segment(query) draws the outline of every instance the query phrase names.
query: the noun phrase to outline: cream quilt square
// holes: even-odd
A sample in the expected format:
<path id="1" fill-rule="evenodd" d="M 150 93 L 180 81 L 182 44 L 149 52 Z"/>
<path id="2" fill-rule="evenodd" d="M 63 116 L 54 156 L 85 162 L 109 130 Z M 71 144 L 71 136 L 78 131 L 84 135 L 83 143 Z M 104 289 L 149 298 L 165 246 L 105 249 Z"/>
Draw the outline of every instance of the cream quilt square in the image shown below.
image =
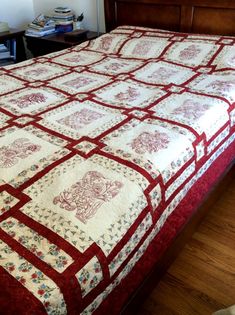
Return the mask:
<path id="1" fill-rule="evenodd" d="M 161 62 L 150 62 L 146 65 L 135 72 L 134 75 L 137 80 L 147 83 L 153 84 L 166 85 L 174 83 L 179 85 L 182 84 L 191 78 L 194 74 L 192 71 L 183 67 L 175 65 L 160 61 Z"/>
<path id="2" fill-rule="evenodd" d="M 171 95 L 156 105 L 151 110 L 155 111 L 156 115 L 159 117 L 171 120 L 182 123 L 193 128 L 199 135 L 205 133 L 207 139 L 209 140 L 221 127 L 227 123 L 229 119 L 228 110 L 229 106 L 223 101 L 212 97 L 200 95 L 196 95 L 191 93 L 184 93 L 180 95 Z"/>
<path id="3" fill-rule="evenodd" d="M 134 82 L 134 81 L 129 80 L 122 82 L 116 82 L 111 84 L 104 88 L 99 90 L 99 93 L 96 93 L 96 99 L 106 104 L 126 108 L 139 107 L 143 108 L 146 107 L 159 98 L 163 96 L 165 92 L 159 88 L 148 86 L 147 85 Z"/>
<path id="4" fill-rule="evenodd" d="M 125 43 L 120 52 L 121 56 L 131 58 L 149 59 L 150 58 L 158 58 L 165 48 L 169 45 L 169 41 L 166 39 L 161 39 L 152 37 L 147 37 L 142 36 L 144 37 L 131 39 Z"/>
<path id="5" fill-rule="evenodd" d="M 0 105 L 6 109 L 11 111 L 17 115 L 24 113 L 29 114 L 37 114 L 61 103 L 66 101 L 66 97 L 64 94 L 50 88 L 43 87 L 37 88 L 31 88 L 29 87 L 13 93 L 4 97 L 0 98 Z"/>
<path id="6" fill-rule="evenodd" d="M 89 92 L 100 87 L 109 83 L 110 79 L 110 78 L 104 75 L 97 74 L 91 73 L 85 71 L 81 73 L 71 73 L 69 74 L 54 80 L 50 81 L 50 85 L 59 89 L 63 91 L 65 91 L 71 94 L 84 93 Z"/>
<path id="7" fill-rule="evenodd" d="M 54 65 L 50 63 L 37 63 L 28 66 L 22 67 L 20 67 L 14 70 L 12 70 L 12 73 L 16 76 L 32 82 L 39 80 L 48 80 L 54 77 L 64 74 L 68 72 L 68 70 L 58 65 Z"/>
<path id="8" fill-rule="evenodd" d="M 219 48 L 220 46 L 214 44 L 208 43 L 199 40 L 195 40 L 193 41 L 186 41 L 178 43 L 176 43 L 171 47 L 169 49 L 165 55 L 164 58 L 167 60 L 184 65 L 194 67 L 200 65 L 207 65 L 207 64 L 210 60 L 214 54 Z"/>

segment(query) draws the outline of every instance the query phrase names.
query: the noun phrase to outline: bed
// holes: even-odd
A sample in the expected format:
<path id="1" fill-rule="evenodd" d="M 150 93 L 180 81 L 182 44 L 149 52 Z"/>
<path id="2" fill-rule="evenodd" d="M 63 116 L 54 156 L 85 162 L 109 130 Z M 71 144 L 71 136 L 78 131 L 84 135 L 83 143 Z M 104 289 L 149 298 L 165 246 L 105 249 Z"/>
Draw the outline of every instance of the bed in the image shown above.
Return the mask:
<path id="1" fill-rule="evenodd" d="M 1 176 L 0 197 L 0 313 L 5 315 L 58 314 L 119 314 L 153 268 L 172 247 L 173 243 L 193 216 L 198 213 L 198 207 L 215 185 L 233 165 L 235 149 L 235 39 L 232 35 L 234 19 L 223 31 L 226 36 L 190 34 L 186 32 L 197 31 L 194 24 L 197 8 L 191 9 L 178 1 L 121 1 L 105 1 L 107 27 L 110 32 L 94 40 L 72 48 L 0 69 L 0 172 Z M 176 23 L 154 25 L 154 16 L 159 8 L 165 12 L 181 12 Z M 222 10 L 226 16 L 234 16 L 235 5 L 230 1 L 226 10 L 221 5 L 224 1 L 205 1 L 208 10 L 210 3 L 213 10 Z M 138 14 L 146 9 L 149 25 L 140 14 L 140 21 L 129 13 L 136 9 Z M 190 20 L 186 12 L 194 12 Z M 130 17 L 131 26 L 124 26 Z M 191 29 L 184 19 L 191 22 Z"/>

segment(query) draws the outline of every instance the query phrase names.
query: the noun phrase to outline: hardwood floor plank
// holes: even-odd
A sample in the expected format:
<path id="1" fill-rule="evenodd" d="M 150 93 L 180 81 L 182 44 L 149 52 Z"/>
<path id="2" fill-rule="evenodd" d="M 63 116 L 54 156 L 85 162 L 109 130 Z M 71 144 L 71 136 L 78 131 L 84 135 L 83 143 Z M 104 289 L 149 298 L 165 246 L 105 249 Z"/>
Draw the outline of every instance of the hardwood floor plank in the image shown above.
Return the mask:
<path id="1" fill-rule="evenodd" d="M 212 222 L 212 224 L 209 220 L 206 225 L 202 224 L 200 227 L 200 233 L 206 235 L 211 239 L 219 239 L 221 244 L 226 245 L 230 244 L 229 245 L 229 246 L 234 252 L 235 250 L 235 243 L 233 239 L 234 235 L 229 231 L 224 229 L 221 231 L 221 228 L 220 228 Z"/>
<path id="2" fill-rule="evenodd" d="M 137 315 L 145 315 L 145 313 L 143 313 L 143 308 L 146 312 L 146 314 L 151 315 L 155 313 L 156 314 L 173 315 L 178 315 L 178 311 L 177 313 L 176 311 L 171 309 L 160 300 L 159 299 L 157 300 L 151 297 L 146 305 L 144 304 L 142 309 L 141 309 L 140 313 L 136 314 Z"/>
<path id="3" fill-rule="evenodd" d="M 235 271 L 234 269 L 234 265 L 235 255 L 230 252 L 224 252 L 221 250 L 222 246 L 218 246 L 218 248 L 214 248 L 210 245 L 205 244 L 205 243 L 194 238 L 194 239 L 191 240 L 190 246 L 187 247 L 186 252 L 186 253 L 190 255 L 191 253 L 192 258 L 199 259 L 204 263 L 208 264 L 208 266 L 213 266 L 221 270 L 226 270 L 224 271 L 232 273 Z"/>
<path id="4" fill-rule="evenodd" d="M 187 270 L 188 266 L 192 266 L 190 272 L 194 272 L 193 273 L 195 280 L 193 281 L 197 281 L 197 277 L 200 275 L 207 283 L 221 291 L 225 292 L 229 290 L 230 292 L 226 293 L 226 297 L 231 291 L 235 298 L 235 267 L 234 260 L 230 259 L 232 266 L 227 265 L 225 261 L 221 254 L 221 258 L 222 259 L 218 260 L 218 251 L 215 256 L 215 251 L 212 251 L 211 248 L 207 248 L 208 251 L 201 249 L 195 245 L 195 241 L 193 239 L 190 243 L 190 246 L 187 246 L 184 251 L 183 256 L 179 257 L 177 264 L 172 264 L 172 269 L 170 268 L 171 272 L 173 268 L 179 268 L 173 272 L 180 272 L 181 267 L 184 273 Z"/>
<path id="5" fill-rule="evenodd" d="M 163 281 L 159 286 L 155 295 L 157 300 L 155 301 L 163 303 L 168 306 L 168 308 L 174 311 L 178 314 L 183 315 L 188 315 L 186 314 L 195 315 L 204 314 L 205 310 L 210 313 L 213 308 L 212 307 L 213 301 L 210 302 L 212 303 L 208 303 L 208 300 L 212 300 L 208 296 L 193 288 L 189 285 L 175 277 L 169 274 L 168 273 Z M 158 292 L 161 291 L 161 293 Z"/>
<path id="6" fill-rule="evenodd" d="M 203 245 L 203 250 L 205 251 L 210 250 L 208 249 L 214 250 L 213 255 L 214 256 L 218 255 L 220 259 L 221 257 L 222 262 L 220 263 L 224 263 L 224 258 L 226 262 L 230 265 L 231 265 L 233 270 L 234 270 L 235 252 L 235 251 L 231 251 L 231 246 L 233 245 L 234 241 L 228 238 L 227 239 L 227 244 L 225 244 L 221 243 L 221 239 L 217 240 L 210 236 L 211 235 L 206 235 L 200 232 L 201 233 L 197 233 L 193 236 L 193 240 L 200 242 L 198 243 Z"/>
<path id="7" fill-rule="evenodd" d="M 191 264 L 191 258 L 189 263 L 187 261 L 187 266 L 185 265 L 186 261 L 184 261 L 184 264 L 180 266 L 180 261 L 175 267 L 173 271 L 172 270 L 168 271 L 173 274 L 177 274 L 177 277 L 183 281 L 186 285 L 190 285 L 194 288 L 201 291 L 203 294 L 207 294 L 211 299 L 215 300 L 222 305 L 226 305 L 232 303 L 233 298 L 225 292 L 228 290 L 228 284 L 218 279 L 218 274 L 217 269 L 211 267 L 209 273 L 206 264 Z M 223 279 L 228 277 L 223 274 Z M 233 288 L 230 288 L 231 293 Z"/>

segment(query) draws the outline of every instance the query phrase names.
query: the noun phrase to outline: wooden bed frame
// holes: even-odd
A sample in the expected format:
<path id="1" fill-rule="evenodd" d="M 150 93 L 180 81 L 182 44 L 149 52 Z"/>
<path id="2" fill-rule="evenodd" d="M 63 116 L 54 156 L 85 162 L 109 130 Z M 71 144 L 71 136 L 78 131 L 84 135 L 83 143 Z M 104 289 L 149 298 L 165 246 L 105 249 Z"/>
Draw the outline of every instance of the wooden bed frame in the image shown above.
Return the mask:
<path id="1" fill-rule="evenodd" d="M 235 35 L 235 0 L 150 0 L 104 0 L 105 10 L 106 30 L 109 31 L 120 25 L 133 25 L 144 26 L 169 30 L 193 33 L 215 34 L 226 35 Z"/>
<path id="2" fill-rule="evenodd" d="M 110 31 L 120 25 L 130 25 L 143 26 L 181 32 L 218 35 L 235 35 L 235 0 L 139 0 L 104 0 L 106 25 L 106 30 Z M 210 192 L 202 205 L 178 235 L 170 247 L 159 260 L 142 285 L 132 296 L 129 303 L 123 308 L 122 315 L 129 315 L 137 313 L 139 304 L 147 297 L 160 279 L 177 256 L 179 252 L 184 246 L 212 206 L 234 177 L 235 171 L 234 160 L 218 182 L 217 187 Z"/>

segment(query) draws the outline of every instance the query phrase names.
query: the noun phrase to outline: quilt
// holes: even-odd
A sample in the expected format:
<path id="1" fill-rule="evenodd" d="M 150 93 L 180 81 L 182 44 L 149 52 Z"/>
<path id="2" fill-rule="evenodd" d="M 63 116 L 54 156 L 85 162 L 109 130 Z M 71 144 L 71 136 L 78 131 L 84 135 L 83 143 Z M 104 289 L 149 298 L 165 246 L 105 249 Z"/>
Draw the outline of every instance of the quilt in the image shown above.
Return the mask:
<path id="1" fill-rule="evenodd" d="M 140 27 L 122 26 L 96 39 L 71 48 L 0 69 L 0 304 L 1 314 L 47 314 L 51 315 L 80 314 L 117 314 L 130 293 L 139 285 L 152 265 L 192 214 L 202 197 L 211 187 L 214 181 L 234 158 L 235 120 L 235 38 L 231 37 L 184 34 Z"/>

